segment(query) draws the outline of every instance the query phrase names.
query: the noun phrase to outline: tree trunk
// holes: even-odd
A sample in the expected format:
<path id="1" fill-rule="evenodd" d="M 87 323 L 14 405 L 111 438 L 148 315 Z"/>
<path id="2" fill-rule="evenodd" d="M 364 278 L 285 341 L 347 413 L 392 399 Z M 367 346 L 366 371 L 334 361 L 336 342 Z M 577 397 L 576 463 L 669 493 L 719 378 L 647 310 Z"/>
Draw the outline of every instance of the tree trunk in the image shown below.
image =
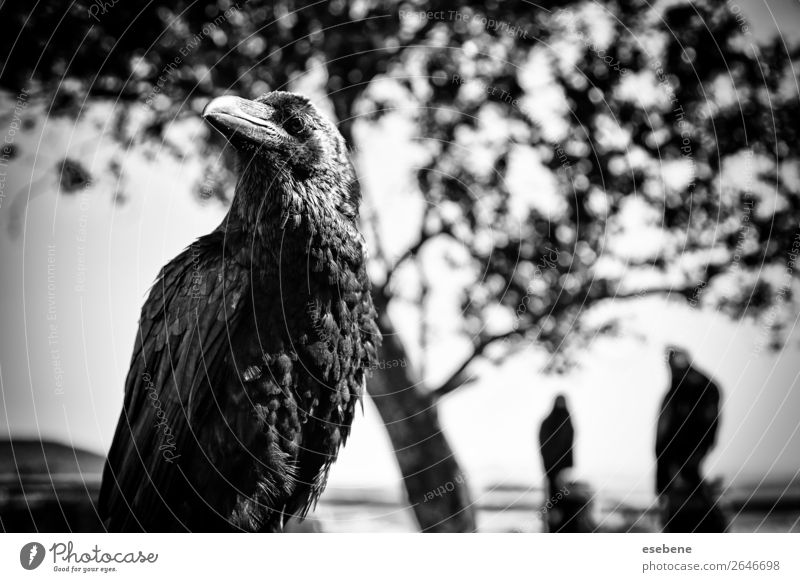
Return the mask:
<path id="1" fill-rule="evenodd" d="M 476 532 L 474 508 L 464 475 L 440 427 L 435 396 L 426 390 L 410 366 L 403 343 L 397 334 L 387 311 L 389 299 L 384 288 L 373 288 L 373 295 L 376 308 L 380 314 L 379 325 L 383 335 L 380 367 L 376 369 L 368 382 L 367 387 L 387 430 L 404 482 L 408 498 L 422 532 Z M 356 95 L 330 86 L 329 88 L 339 121 L 338 128 L 347 141 L 352 144 L 352 123 L 356 116 L 351 112 Z"/>
<path id="2" fill-rule="evenodd" d="M 476 530 L 474 511 L 466 480 L 440 427 L 434 396 L 425 391 L 409 364 L 405 349 L 387 313 L 387 301 L 377 289 L 375 295 L 376 306 L 380 314 L 380 326 L 383 336 L 380 365 L 368 383 L 368 389 L 387 429 L 404 481 L 409 501 L 423 532 L 471 532 Z"/>

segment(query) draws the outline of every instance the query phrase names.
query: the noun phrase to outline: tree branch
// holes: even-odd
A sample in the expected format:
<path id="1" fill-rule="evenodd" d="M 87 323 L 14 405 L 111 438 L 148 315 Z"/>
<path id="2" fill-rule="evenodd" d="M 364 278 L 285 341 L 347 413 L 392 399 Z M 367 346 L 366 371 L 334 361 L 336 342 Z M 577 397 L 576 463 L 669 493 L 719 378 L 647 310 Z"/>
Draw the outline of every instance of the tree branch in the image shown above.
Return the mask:
<path id="1" fill-rule="evenodd" d="M 632 299 L 641 298 L 646 296 L 659 295 L 679 295 L 684 297 L 690 299 L 694 291 L 695 287 L 687 286 L 685 287 L 654 287 L 622 293 L 606 294 L 593 298 L 593 302 L 595 302 L 607 299 L 613 300 L 618 299 Z"/>
<path id="2" fill-rule="evenodd" d="M 454 391 L 463 385 L 471 382 L 474 378 L 466 377 L 465 372 L 475 359 L 482 356 L 487 348 L 493 343 L 507 339 L 516 335 L 522 335 L 518 329 L 498 335 L 485 337 L 476 343 L 472 352 L 448 379 L 433 391 L 434 398 L 438 399 Z M 605 293 L 591 297 L 584 305 L 588 305 L 606 299 L 632 299 L 661 294 L 668 295 L 680 295 L 688 299 L 693 297 L 698 286 L 672 287 L 652 287 L 634 292 L 618 293 Z"/>
<path id="3" fill-rule="evenodd" d="M 481 356 L 490 345 L 496 342 L 501 341 L 520 334 L 519 330 L 514 330 L 501 334 L 490 336 L 485 336 L 474 344 L 473 351 L 450 377 L 437 388 L 433 392 L 434 399 L 439 399 L 472 380 L 464 377 L 465 371 L 474 360 Z"/>
<path id="4" fill-rule="evenodd" d="M 447 235 L 456 238 L 453 234 L 451 225 L 445 223 L 439 230 L 432 232 L 425 231 L 425 218 L 427 218 L 427 212 L 422 225 L 419 239 L 402 254 L 394 263 L 391 269 L 387 271 L 387 281 L 390 280 L 397 267 L 407 260 L 413 258 L 427 242 L 441 235 Z"/>

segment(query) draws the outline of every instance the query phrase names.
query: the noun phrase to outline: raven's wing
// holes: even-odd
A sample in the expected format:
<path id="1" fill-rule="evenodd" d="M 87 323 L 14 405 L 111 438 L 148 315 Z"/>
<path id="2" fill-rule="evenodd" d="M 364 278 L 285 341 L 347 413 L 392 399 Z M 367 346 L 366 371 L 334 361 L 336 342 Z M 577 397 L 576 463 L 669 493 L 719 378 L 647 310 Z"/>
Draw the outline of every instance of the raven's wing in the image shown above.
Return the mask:
<path id="1" fill-rule="evenodd" d="M 674 430 L 672 429 L 674 413 L 670 405 L 672 398 L 671 390 L 662 401 L 657 421 L 655 452 L 656 458 L 660 459 L 667 449 L 674 435 Z"/>
<path id="2" fill-rule="evenodd" d="M 574 440 L 574 431 L 569 413 L 564 413 L 554 410 L 545 419 L 542 423 L 539 434 L 540 450 L 546 473 L 553 471 L 559 471 L 572 465 L 572 451 Z"/>
<path id="3" fill-rule="evenodd" d="M 719 416 L 720 390 L 712 380 L 705 379 L 707 383 L 703 388 L 702 396 L 697 405 L 699 414 L 697 415 L 701 417 L 701 432 L 696 453 L 703 457 L 713 448 L 716 441 L 719 422 Z"/>
<path id="4" fill-rule="evenodd" d="M 219 404 L 211 387 L 229 371 L 230 338 L 243 310 L 236 307 L 249 292 L 249 271 L 223 253 L 224 232 L 215 232 L 199 239 L 165 267 L 156 281 L 142 310 L 139 330 L 126 383 L 123 409 L 105 467 L 99 502 L 101 514 L 108 528 L 114 530 L 164 530 L 187 529 L 173 509 L 189 502 L 193 488 L 183 469 L 198 452 L 197 430 L 204 417 Z"/>
<path id="5" fill-rule="evenodd" d="M 285 507 L 286 517 L 297 516 L 302 518 L 314 507 L 326 485 L 330 467 L 337 457 L 340 447 L 346 443 L 355 414 L 365 388 L 367 371 L 376 363 L 380 336 L 370 292 L 370 284 L 363 262 L 358 270 L 340 273 L 339 285 L 334 289 L 318 289 L 315 295 L 318 302 L 314 311 L 322 333 L 319 341 L 298 345 L 300 361 L 304 368 L 315 370 L 315 379 L 307 380 L 310 391 L 300 397 L 300 404 L 310 421 L 305 423 L 301 439 L 295 488 Z"/>

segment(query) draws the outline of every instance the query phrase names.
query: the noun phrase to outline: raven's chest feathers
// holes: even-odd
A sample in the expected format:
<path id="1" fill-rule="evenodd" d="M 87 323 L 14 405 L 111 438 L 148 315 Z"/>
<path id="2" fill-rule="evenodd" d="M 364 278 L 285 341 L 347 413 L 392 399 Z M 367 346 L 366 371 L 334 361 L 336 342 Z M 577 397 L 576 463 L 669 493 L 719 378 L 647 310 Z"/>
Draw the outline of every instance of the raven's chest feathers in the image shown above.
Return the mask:
<path id="1" fill-rule="evenodd" d="M 115 484 L 104 489 L 100 502 L 106 515 L 130 511 L 136 521 L 146 520 L 165 502 L 181 524 L 193 529 L 206 528 L 216 518 L 235 528 L 254 530 L 282 523 L 284 514 L 304 514 L 322 492 L 329 466 L 348 433 L 379 339 L 363 256 L 346 255 L 332 244 L 282 244 L 265 247 L 279 251 L 258 251 L 241 233 L 217 231 L 201 238 L 164 268 L 142 310 L 139 332 L 126 385 L 125 407 L 109 456 L 107 472 Z M 164 462 L 165 446 L 175 461 Z"/>
<path id="2" fill-rule="evenodd" d="M 276 491 L 290 495 L 305 484 L 312 488 L 305 493 L 315 497 L 321 490 L 327 468 L 349 433 L 356 405 L 362 395 L 368 369 L 375 356 L 376 328 L 363 257 L 343 257 L 335 239 L 327 245 L 294 245 L 285 241 L 277 246 L 279 255 L 238 257 L 230 268 L 246 268 L 249 272 L 248 293 L 242 295 L 234 306 L 236 325 L 230 335 L 230 351 L 225 357 L 226 379 L 210 384 L 219 401 L 226 403 L 225 419 L 230 423 L 239 442 L 262 463 L 277 470 L 263 472 L 256 469 L 254 477 L 260 486 L 267 481 L 276 492 L 266 492 L 270 498 L 282 497 Z M 208 451 L 220 466 L 229 465 L 238 444 Z M 231 466 L 232 478 L 238 481 L 243 477 L 238 466 Z M 211 443 L 222 442 L 233 443 L 232 439 L 212 438 Z M 236 244 L 234 248 L 254 248 L 247 245 Z"/>

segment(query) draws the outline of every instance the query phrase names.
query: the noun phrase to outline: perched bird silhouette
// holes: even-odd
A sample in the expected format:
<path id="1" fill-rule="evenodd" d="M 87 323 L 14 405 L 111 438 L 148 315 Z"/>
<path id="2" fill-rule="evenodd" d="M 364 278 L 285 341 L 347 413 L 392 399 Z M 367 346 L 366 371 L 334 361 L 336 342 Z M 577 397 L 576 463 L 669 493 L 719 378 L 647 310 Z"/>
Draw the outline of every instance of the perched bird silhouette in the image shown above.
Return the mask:
<path id="1" fill-rule="evenodd" d="M 143 307 L 131 365 L 126 382 L 123 409 L 105 467 L 99 504 L 106 528 L 112 531 L 280 531 L 288 518 L 304 516 L 323 491 L 330 466 L 347 436 L 380 340 L 367 276 L 364 240 L 357 227 L 360 189 L 341 134 L 305 97 L 276 90 L 252 101 L 228 95 L 209 102 L 202 116 L 236 148 L 239 176 L 230 210 L 219 228 L 200 238 L 163 268 Z"/>
<path id="2" fill-rule="evenodd" d="M 547 417 L 542 422 L 539 433 L 540 450 L 546 475 L 549 482 L 552 496 L 557 490 L 556 479 L 560 472 L 573 466 L 573 455 L 574 431 L 569 410 L 567 406 L 566 398 L 562 395 L 558 395 L 554 400 L 553 408 Z"/>
<path id="3" fill-rule="evenodd" d="M 719 422 L 720 390 L 712 380 L 692 366 L 688 354 L 679 348 L 669 348 L 669 363 L 671 374 L 671 385 L 662 403 L 658 421 L 655 451 L 657 464 L 656 471 L 656 489 L 662 510 L 663 528 L 665 532 L 725 532 L 728 526 L 726 515 L 718 503 L 712 486 L 706 482 L 701 472 L 701 464 L 714 445 Z"/>
<path id="4" fill-rule="evenodd" d="M 669 362 L 671 377 L 670 387 L 662 402 L 658 420 L 655 450 L 657 461 L 656 492 L 660 495 L 678 480 L 690 488 L 698 487 L 702 480 L 700 465 L 714 445 L 719 421 L 720 390 L 714 382 L 691 365 L 688 354 L 679 348 L 669 348 Z"/>
<path id="5" fill-rule="evenodd" d="M 553 409 L 541 424 L 539 435 L 540 451 L 548 484 L 548 496 L 545 502 L 544 514 L 546 526 L 545 531 L 575 533 L 592 532 L 595 528 L 591 513 L 591 504 L 593 496 L 585 484 L 569 479 L 564 470 L 573 468 L 574 430 L 565 395 L 557 395 L 554 400 Z"/>

